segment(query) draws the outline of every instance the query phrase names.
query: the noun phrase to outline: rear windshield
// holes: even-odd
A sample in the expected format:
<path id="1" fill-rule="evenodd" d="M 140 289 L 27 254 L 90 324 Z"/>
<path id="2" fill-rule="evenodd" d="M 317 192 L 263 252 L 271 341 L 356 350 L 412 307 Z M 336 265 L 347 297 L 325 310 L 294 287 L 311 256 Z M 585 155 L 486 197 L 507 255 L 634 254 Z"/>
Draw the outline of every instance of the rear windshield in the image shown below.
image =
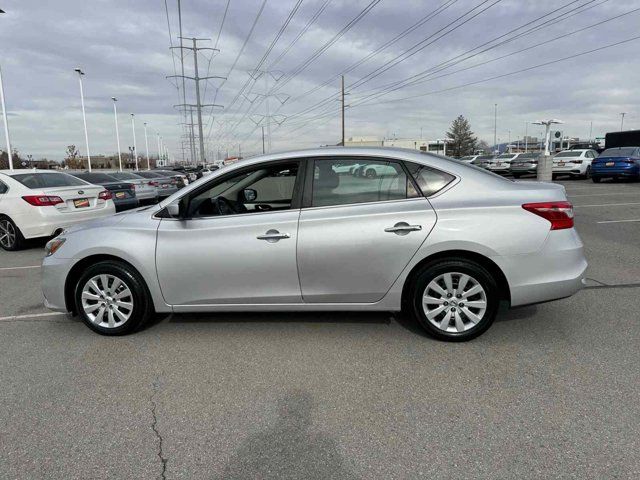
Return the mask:
<path id="1" fill-rule="evenodd" d="M 13 178 L 27 187 L 32 189 L 45 188 L 50 188 L 72 186 L 83 186 L 87 183 L 75 177 L 64 173 L 40 173 L 35 172 L 31 173 L 28 173 L 12 175 Z"/>
<path id="2" fill-rule="evenodd" d="M 82 173 L 74 175 L 77 177 L 91 183 L 108 183 L 112 182 L 117 181 L 117 179 L 109 175 L 102 173 Z"/>
<path id="3" fill-rule="evenodd" d="M 556 158 L 573 157 L 578 157 L 582 155 L 582 151 L 577 150 L 575 151 L 569 151 L 561 152 L 555 155 Z"/>
<path id="4" fill-rule="evenodd" d="M 600 155 L 600 157 L 621 157 L 634 156 L 637 151 L 637 147 L 619 147 L 617 148 L 610 148 L 603 151 Z"/>
<path id="5" fill-rule="evenodd" d="M 526 153 L 519 155 L 518 160 L 523 159 L 534 159 L 539 157 L 539 154 L 535 153 Z"/>
<path id="6" fill-rule="evenodd" d="M 140 180 L 141 177 L 137 175 L 127 172 L 115 172 L 115 173 L 108 174 L 120 180 Z"/>
<path id="7" fill-rule="evenodd" d="M 138 172 L 137 176 L 138 175 L 139 175 L 145 178 L 151 179 L 158 178 L 163 178 L 163 175 L 158 174 L 153 172 Z"/>

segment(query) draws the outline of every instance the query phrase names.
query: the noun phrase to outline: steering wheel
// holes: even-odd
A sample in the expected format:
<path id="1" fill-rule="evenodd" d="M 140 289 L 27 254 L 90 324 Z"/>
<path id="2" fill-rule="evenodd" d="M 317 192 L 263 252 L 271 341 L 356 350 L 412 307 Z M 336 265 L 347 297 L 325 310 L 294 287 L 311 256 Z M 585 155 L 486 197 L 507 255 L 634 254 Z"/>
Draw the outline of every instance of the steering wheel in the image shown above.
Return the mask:
<path id="1" fill-rule="evenodd" d="M 242 203 L 238 202 L 233 202 L 219 195 L 213 202 L 215 207 L 220 215 L 230 215 L 235 214 L 246 213 L 247 211 L 246 207 Z"/>

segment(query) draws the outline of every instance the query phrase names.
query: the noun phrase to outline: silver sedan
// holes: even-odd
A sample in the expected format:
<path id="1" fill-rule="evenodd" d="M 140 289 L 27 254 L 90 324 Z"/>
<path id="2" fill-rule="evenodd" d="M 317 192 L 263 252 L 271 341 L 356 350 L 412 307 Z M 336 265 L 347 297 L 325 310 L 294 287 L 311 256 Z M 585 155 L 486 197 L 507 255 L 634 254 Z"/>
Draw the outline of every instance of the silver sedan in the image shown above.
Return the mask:
<path id="1" fill-rule="evenodd" d="M 549 183 L 515 182 L 458 161 L 406 150 L 366 148 L 327 148 L 268 155 L 242 161 L 203 178 L 156 205 L 68 229 L 49 243 L 43 265 L 43 290 L 47 307 L 79 314 L 88 327 L 101 334 L 114 335 L 136 331 L 156 312 L 284 311 L 405 311 L 436 338 L 450 340 L 468 340 L 488 330 L 503 302 L 515 307 L 569 296 L 580 290 L 586 266 L 582 243 L 573 226 L 573 211 L 562 186 Z M 349 164 L 377 166 L 375 177 L 339 174 Z"/>

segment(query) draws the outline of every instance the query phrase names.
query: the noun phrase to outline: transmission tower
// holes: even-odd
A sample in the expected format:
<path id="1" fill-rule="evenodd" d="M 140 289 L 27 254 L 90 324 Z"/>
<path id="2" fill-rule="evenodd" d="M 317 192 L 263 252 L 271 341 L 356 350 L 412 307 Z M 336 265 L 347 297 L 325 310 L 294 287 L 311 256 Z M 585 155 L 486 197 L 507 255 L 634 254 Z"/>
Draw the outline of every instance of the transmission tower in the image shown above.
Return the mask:
<path id="1" fill-rule="evenodd" d="M 270 99 L 274 97 L 282 106 L 291 96 L 281 93 L 273 93 L 276 84 L 284 77 L 284 73 L 279 71 L 253 70 L 248 73 L 256 85 L 261 78 L 264 83 L 264 93 L 257 93 L 253 92 L 243 96 L 251 103 L 255 102 L 258 98 L 262 98 L 265 105 L 265 115 L 253 115 L 249 118 L 258 126 L 262 126 L 266 127 L 266 153 L 271 152 L 271 126 L 273 121 L 279 125 L 287 118 L 283 115 L 270 114 Z"/>

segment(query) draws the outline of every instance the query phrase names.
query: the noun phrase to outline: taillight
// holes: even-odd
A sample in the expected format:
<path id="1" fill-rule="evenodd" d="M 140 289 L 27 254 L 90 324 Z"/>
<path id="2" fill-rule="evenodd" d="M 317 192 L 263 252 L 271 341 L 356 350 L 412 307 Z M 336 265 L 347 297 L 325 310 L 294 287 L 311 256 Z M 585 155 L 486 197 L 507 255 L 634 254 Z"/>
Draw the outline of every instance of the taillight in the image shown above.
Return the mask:
<path id="1" fill-rule="evenodd" d="M 60 197 L 56 196 L 46 196 L 33 195 L 29 196 L 23 196 L 22 198 L 31 205 L 36 206 L 53 206 L 57 204 L 64 203 L 64 202 Z"/>
<path id="2" fill-rule="evenodd" d="M 106 190 L 104 191 L 103 191 L 98 194 L 98 198 L 104 200 L 109 200 L 113 198 L 112 194 L 110 191 Z"/>
<path id="3" fill-rule="evenodd" d="M 583 162 L 583 160 L 573 160 L 572 162 L 575 164 L 582 164 Z"/>
<path id="4" fill-rule="evenodd" d="M 149 181 L 148 184 L 148 185 L 153 187 L 157 187 L 159 186 L 158 182 L 153 181 Z"/>
<path id="5" fill-rule="evenodd" d="M 551 230 L 557 230 L 571 228 L 574 226 L 574 216 L 573 207 L 570 202 L 563 201 L 561 202 L 552 202 L 530 203 L 522 205 L 522 208 L 551 222 Z"/>

